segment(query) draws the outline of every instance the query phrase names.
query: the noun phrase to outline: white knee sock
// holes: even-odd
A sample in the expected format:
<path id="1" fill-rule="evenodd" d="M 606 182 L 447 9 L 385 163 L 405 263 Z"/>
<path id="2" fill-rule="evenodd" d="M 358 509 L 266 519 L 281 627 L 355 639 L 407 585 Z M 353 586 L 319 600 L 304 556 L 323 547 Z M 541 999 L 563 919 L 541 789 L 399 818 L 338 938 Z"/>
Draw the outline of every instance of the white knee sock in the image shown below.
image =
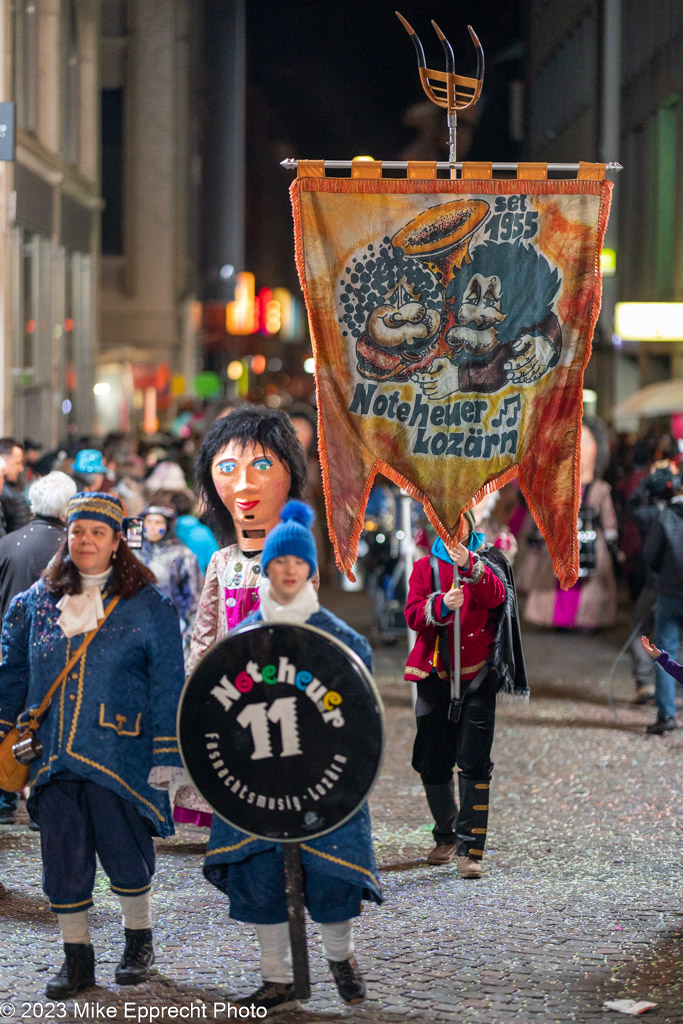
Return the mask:
<path id="1" fill-rule="evenodd" d="M 89 933 L 88 914 L 88 910 L 69 914 L 57 914 L 63 943 L 92 944 Z"/>
<path id="2" fill-rule="evenodd" d="M 261 952 L 261 972 L 264 980 L 282 983 L 293 983 L 292 961 L 288 922 L 270 925 L 259 924 L 255 925 Z"/>
<path id="3" fill-rule="evenodd" d="M 117 894 L 122 910 L 124 928 L 133 930 L 152 929 L 152 922 L 150 896 L 150 891 L 140 895 L 130 897 Z"/>
<path id="4" fill-rule="evenodd" d="M 354 951 L 353 926 L 352 919 L 344 921 L 320 925 L 324 955 L 328 960 L 341 961 L 348 959 Z"/>

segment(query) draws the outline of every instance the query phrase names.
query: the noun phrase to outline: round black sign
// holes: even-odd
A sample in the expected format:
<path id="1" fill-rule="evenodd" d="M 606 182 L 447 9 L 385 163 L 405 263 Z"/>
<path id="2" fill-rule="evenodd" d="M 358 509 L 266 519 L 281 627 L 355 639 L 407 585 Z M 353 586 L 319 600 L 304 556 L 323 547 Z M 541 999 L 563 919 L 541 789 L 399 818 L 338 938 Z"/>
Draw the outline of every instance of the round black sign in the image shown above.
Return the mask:
<path id="1" fill-rule="evenodd" d="M 383 710 L 370 673 L 356 653 L 324 631 L 308 625 L 256 624 L 240 627 L 206 653 L 185 685 L 178 709 L 178 734 L 183 761 L 197 790 L 226 822 L 255 837 L 281 841 L 299 841 L 324 834 L 340 825 L 355 812 L 367 796 L 379 771 L 383 747 Z"/>

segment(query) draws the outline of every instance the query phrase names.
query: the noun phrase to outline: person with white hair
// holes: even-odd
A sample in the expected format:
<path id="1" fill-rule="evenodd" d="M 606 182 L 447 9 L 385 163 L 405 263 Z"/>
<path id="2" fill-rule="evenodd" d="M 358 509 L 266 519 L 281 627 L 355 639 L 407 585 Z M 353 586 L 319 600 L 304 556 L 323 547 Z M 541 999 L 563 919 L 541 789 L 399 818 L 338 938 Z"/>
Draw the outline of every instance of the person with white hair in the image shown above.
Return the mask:
<path id="1" fill-rule="evenodd" d="M 70 476 L 59 471 L 54 471 L 38 479 L 30 486 L 28 497 L 32 518 L 26 526 L 0 539 L 0 619 L 2 619 L 11 600 L 15 595 L 28 589 L 40 576 L 59 546 L 65 535 L 66 510 L 69 500 L 76 492 L 76 484 Z"/>
<path id="2" fill-rule="evenodd" d="M 55 471 L 36 480 L 29 489 L 29 503 L 33 516 L 27 525 L 0 538 L 0 621 L 4 617 L 12 598 L 17 594 L 28 590 L 46 568 L 66 535 L 66 512 L 69 500 L 76 492 L 76 482 L 65 473 Z M 17 803 L 17 795 L 0 791 L 0 824 L 13 824 Z"/>

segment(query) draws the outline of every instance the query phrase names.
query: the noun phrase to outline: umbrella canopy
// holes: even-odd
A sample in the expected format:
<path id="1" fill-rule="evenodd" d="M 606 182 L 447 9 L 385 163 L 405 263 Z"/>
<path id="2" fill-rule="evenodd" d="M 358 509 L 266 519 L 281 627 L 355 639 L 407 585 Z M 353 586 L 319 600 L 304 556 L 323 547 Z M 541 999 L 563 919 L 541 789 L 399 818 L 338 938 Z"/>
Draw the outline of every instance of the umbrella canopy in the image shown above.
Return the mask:
<path id="1" fill-rule="evenodd" d="M 653 384 L 639 390 L 615 406 L 613 413 L 614 418 L 620 418 L 637 416 L 644 417 L 653 417 L 679 413 L 683 413 L 683 380 L 670 380 Z"/>

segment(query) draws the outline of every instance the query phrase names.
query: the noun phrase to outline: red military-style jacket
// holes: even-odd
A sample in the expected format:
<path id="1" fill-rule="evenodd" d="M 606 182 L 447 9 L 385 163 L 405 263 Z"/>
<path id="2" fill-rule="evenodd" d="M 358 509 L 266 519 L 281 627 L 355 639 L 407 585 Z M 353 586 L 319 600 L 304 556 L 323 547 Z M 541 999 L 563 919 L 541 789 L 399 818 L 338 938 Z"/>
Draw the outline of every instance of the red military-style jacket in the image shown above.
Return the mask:
<path id="1" fill-rule="evenodd" d="M 453 566 L 437 558 L 441 590 L 435 590 L 430 557 L 426 556 L 415 563 L 411 576 L 405 613 L 407 623 L 417 634 L 417 640 L 407 659 L 405 678 L 410 681 L 420 681 L 436 670 L 441 678 L 447 679 L 448 675 L 440 654 L 439 627 L 452 626 L 454 617 L 443 602 L 443 595 L 453 586 Z M 464 603 L 461 609 L 461 679 L 466 680 L 474 678 L 490 656 L 494 642 L 500 606 L 506 601 L 506 589 L 504 584 L 491 568 L 478 559 L 476 554 L 470 556 L 469 566 L 458 569 L 464 591 Z M 447 629 L 452 665 L 454 645 L 453 628 Z"/>

